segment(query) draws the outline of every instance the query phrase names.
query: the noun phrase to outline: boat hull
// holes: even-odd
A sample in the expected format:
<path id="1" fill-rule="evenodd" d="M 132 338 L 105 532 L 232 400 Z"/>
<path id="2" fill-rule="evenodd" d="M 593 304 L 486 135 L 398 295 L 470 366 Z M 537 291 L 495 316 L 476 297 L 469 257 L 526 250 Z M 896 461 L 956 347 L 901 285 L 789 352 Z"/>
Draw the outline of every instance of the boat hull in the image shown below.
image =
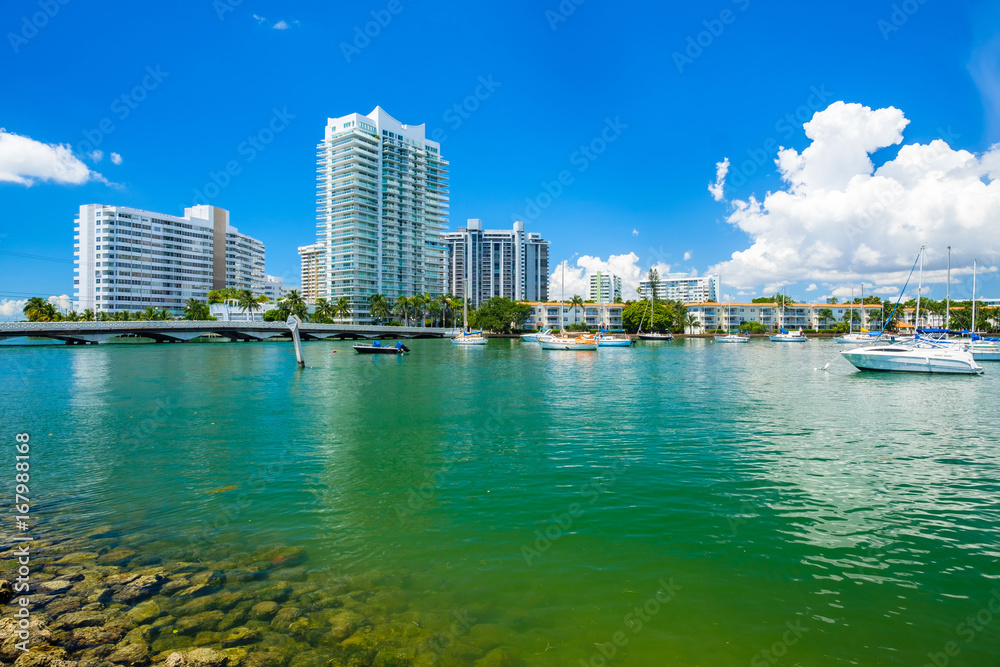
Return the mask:
<path id="1" fill-rule="evenodd" d="M 406 348 L 386 347 L 377 347 L 356 345 L 352 347 L 358 354 L 402 354 L 405 352 L 410 351 Z"/>
<path id="2" fill-rule="evenodd" d="M 673 340 L 673 336 L 671 335 L 640 334 L 638 334 L 637 337 L 638 339 L 646 341 L 666 341 L 668 342 Z"/>
<path id="3" fill-rule="evenodd" d="M 596 351 L 599 345 L 595 342 L 591 343 L 573 342 L 543 341 L 539 341 L 540 349 L 553 350 L 580 351 Z"/>
<path id="4" fill-rule="evenodd" d="M 598 341 L 598 347 L 629 347 L 633 345 L 633 341 L 629 340 L 613 339 L 614 340 L 602 340 Z"/>
<path id="5" fill-rule="evenodd" d="M 487 339 L 483 337 L 469 336 L 467 337 L 451 338 L 453 344 L 466 346 L 483 345 L 487 345 Z"/>
<path id="6" fill-rule="evenodd" d="M 981 374 L 984 370 L 969 353 L 955 350 L 934 349 L 882 348 L 860 347 L 856 349 L 841 352 L 842 356 L 850 363 L 860 370 L 890 372 L 936 374 Z"/>
<path id="7" fill-rule="evenodd" d="M 1000 361 L 1000 350 L 978 350 L 974 349 L 970 350 L 973 357 L 976 361 Z"/>
<path id="8" fill-rule="evenodd" d="M 716 342 L 723 343 L 748 343 L 750 339 L 749 337 L 739 336 L 715 336 L 714 339 Z"/>
<path id="9" fill-rule="evenodd" d="M 769 336 L 770 341 L 774 342 L 793 343 L 805 342 L 808 340 L 805 336 L 787 335 L 783 335 L 779 334 Z"/>

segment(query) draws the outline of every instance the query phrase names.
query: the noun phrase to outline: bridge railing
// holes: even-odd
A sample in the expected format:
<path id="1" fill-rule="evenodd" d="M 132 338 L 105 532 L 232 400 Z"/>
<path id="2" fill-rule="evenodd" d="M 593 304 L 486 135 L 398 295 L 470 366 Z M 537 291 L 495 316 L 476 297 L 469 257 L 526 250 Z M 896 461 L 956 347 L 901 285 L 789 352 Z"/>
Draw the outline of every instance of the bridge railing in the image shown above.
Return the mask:
<path id="1" fill-rule="evenodd" d="M 283 322 L 252 322 L 165 320 L 160 321 L 132 320 L 128 321 L 71 321 L 49 322 L 0 322 L 0 334 L 18 333 L 23 335 L 52 333 L 79 332 L 97 333 L 118 331 L 127 332 L 147 330 L 153 331 L 180 330 L 230 331 L 234 330 L 253 331 L 287 331 L 289 327 Z M 373 325 L 304 323 L 300 330 L 307 332 L 337 332 L 366 334 L 419 334 L 452 335 L 456 332 L 453 328 L 430 327 L 409 327 Z"/>

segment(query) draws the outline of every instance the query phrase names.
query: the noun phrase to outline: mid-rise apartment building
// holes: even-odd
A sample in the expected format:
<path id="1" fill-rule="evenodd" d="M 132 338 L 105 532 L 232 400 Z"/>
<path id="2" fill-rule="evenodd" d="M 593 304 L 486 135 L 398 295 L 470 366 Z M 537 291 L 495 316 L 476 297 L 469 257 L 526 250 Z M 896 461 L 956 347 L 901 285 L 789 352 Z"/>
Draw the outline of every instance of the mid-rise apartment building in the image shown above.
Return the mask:
<path id="1" fill-rule="evenodd" d="M 684 303 L 710 301 L 719 301 L 719 277 L 715 275 L 692 277 L 688 274 L 682 273 L 671 273 L 659 278 L 655 295 L 655 299 L 679 301 Z M 650 288 L 650 282 L 647 278 L 639 282 L 639 298 L 644 299 L 649 298 Z"/>
<path id="2" fill-rule="evenodd" d="M 206 205 L 187 207 L 181 217 L 128 207 L 89 204 L 82 205 L 74 224 L 75 240 L 74 296 L 76 310 L 92 309 L 96 312 L 138 311 L 150 306 L 179 314 L 190 297 L 205 301 L 209 290 L 229 287 L 263 293 L 265 250 L 263 242 L 238 232 L 230 223 L 228 210 Z"/>
<path id="3" fill-rule="evenodd" d="M 404 125 L 378 107 L 366 116 L 357 113 L 328 119 L 323 140 L 318 146 L 317 249 L 309 258 L 323 261 L 322 270 L 316 270 L 316 296 L 335 301 L 344 296 L 352 301 L 352 311 L 364 319 L 370 296 L 380 293 L 393 302 L 397 297 L 428 293 L 434 296 L 445 292 L 445 249 L 439 237 L 447 221 L 448 195 L 448 162 L 442 158 L 439 143 L 426 138 L 424 125 Z"/>
<path id="4" fill-rule="evenodd" d="M 301 295 L 306 303 L 311 304 L 315 302 L 320 293 L 320 288 L 324 281 L 326 272 L 326 259 L 325 245 L 320 243 L 298 247 L 301 263 L 301 276 L 302 288 Z"/>
<path id="5" fill-rule="evenodd" d="M 545 301 L 548 297 L 548 243 L 537 233 L 525 233 L 523 222 L 517 220 L 509 230 L 483 229 L 481 219 L 469 219 L 465 227 L 441 235 L 447 251 L 447 292 L 460 297 L 468 296 L 470 307 L 475 307 L 492 297 L 504 297 L 518 301 Z"/>
<path id="6" fill-rule="evenodd" d="M 614 302 L 618 303 L 622 302 L 622 281 L 621 277 L 611 274 L 599 271 L 589 276 L 588 300 L 603 303 Z"/>

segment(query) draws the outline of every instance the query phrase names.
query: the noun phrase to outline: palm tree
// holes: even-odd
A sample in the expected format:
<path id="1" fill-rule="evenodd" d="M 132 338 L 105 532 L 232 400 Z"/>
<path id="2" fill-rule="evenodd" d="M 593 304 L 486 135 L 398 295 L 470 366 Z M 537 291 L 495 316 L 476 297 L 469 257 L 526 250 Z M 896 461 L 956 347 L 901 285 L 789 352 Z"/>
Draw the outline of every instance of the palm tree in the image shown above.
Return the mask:
<path id="1" fill-rule="evenodd" d="M 45 321 L 40 318 L 46 315 L 46 306 L 51 304 L 41 297 L 30 297 L 23 308 L 23 312 L 29 321 Z"/>
<path id="2" fill-rule="evenodd" d="M 380 325 L 384 319 L 390 316 L 390 309 L 387 301 L 383 294 L 375 293 L 369 299 L 369 315 L 374 318 Z"/>
<path id="3" fill-rule="evenodd" d="M 834 319 L 834 315 L 832 309 L 828 308 L 821 308 L 817 313 L 817 318 L 823 328 L 827 328 L 825 326 L 827 322 Z"/>
<path id="4" fill-rule="evenodd" d="M 443 305 L 444 295 L 439 295 L 436 297 L 430 297 L 427 304 L 428 313 L 432 319 L 432 326 L 436 326 L 439 320 L 439 316 L 443 309 Z"/>
<path id="5" fill-rule="evenodd" d="M 394 314 L 398 314 L 402 316 L 407 326 L 409 325 L 409 319 L 408 315 L 411 301 L 407 297 L 400 295 L 397 299 L 393 310 Z"/>
<path id="6" fill-rule="evenodd" d="M 418 319 L 420 323 L 420 327 L 424 325 L 424 312 L 426 303 L 424 295 L 417 294 L 409 298 L 410 306 L 413 313 L 414 319 Z"/>
<path id="7" fill-rule="evenodd" d="M 70 311 L 63 317 L 67 321 L 79 321 L 81 318 L 79 313 L 75 311 Z"/>
<path id="8" fill-rule="evenodd" d="M 457 320 L 459 313 L 464 311 L 465 305 L 465 301 L 463 297 L 452 297 L 453 327 L 457 328 Z"/>
<path id="9" fill-rule="evenodd" d="M 315 300 L 315 308 L 311 320 L 315 322 L 324 323 L 328 320 L 332 320 L 335 315 L 333 304 L 325 298 L 320 297 Z"/>
<path id="10" fill-rule="evenodd" d="M 196 298 L 193 297 L 188 299 L 184 308 L 185 319 L 190 320 L 200 320 L 207 319 L 210 311 L 208 305 Z"/>
<path id="11" fill-rule="evenodd" d="M 260 309 L 261 300 L 254 296 L 253 292 L 249 289 L 241 289 L 237 294 L 236 300 L 239 307 L 245 315 L 250 310 L 250 319 L 253 319 L 253 313 Z"/>
<path id="12" fill-rule="evenodd" d="M 299 290 L 291 290 L 279 305 L 279 310 L 283 315 L 283 319 L 287 319 L 288 315 L 294 315 L 303 321 L 308 321 L 308 310 Z"/>
<path id="13" fill-rule="evenodd" d="M 694 333 L 693 332 L 696 327 L 700 327 L 700 322 L 697 317 L 693 314 L 688 314 L 686 318 L 686 323 L 690 333 Z"/>
<path id="14" fill-rule="evenodd" d="M 451 294 L 443 294 L 440 298 L 442 313 L 442 322 L 443 326 L 447 327 L 447 316 L 449 309 L 453 308 L 454 298 Z"/>
<path id="15" fill-rule="evenodd" d="M 574 295 L 569 302 L 571 313 L 576 307 L 580 307 L 583 311 L 584 316 L 583 319 L 585 325 L 586 323 L 586 313 L 584 303 L 582 297 L 578 295 Z"/>
<path id="16" fill-rule="evenodd" d="M 95 314 L 93 310 L 88 308 L 89 309 L 85 309 L 81 317 L 83 321 L 95 321 Z"/>
<path id="17" fill-rule="evenodd" d="M 332 306 L 332 317 L 340 317 L 342 320 L 350 317 L 352 313 L 351 308 L 351 301 L 349 297 L 344 296 L 339 298 L 336 304 Z"/>

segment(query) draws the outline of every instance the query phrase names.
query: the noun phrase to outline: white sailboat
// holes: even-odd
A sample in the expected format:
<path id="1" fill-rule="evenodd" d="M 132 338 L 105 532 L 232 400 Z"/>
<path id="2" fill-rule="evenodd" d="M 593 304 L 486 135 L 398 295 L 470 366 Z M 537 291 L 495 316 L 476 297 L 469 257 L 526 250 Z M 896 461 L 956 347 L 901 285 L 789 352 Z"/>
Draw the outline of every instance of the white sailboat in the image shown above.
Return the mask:
<path id="1" fill-rule="evenodd" d="M 779 323 L 780 333 L 768 336 L 771 342 L 806 342 L 808 338 L 803 334 L 801 326 L 796 332 L 790 332 L 784 329 L 783 323 L 784 301 L 784 294 L 782 294 L 781 305 L 781 309 L 779 312 Z"/>
<path id="2" fill-rule="evenodd" d="M 636 336 L 638 339 L 646 341 L 673 341 L 673 336 L 669 333 L 663 333 L 651 331 L 644 333 L 641 328 L 643 323 L 641 321 Z M 650 309 L 649 313 L 651 330 L 653 325 L 653 320 L 655 300 L 655 287 L 654 282 L 651 277 L 650 282 Z M 651 268 L 651 276 L 653 271 Z"/>
<path id="3" fill-rule="evenodd" d="M 548 328 L 543 328 L 536 332 L 523 334 L 520 337 L 523 342 L 538 342 L 541 337 L 551 334 L 552 329 Z"/>
<path id="4" fill-rule="evenodd" d="M 968 351 L 962 349 L 949 342 L 936 341 L 925 338 L 921 339 L 918 332 L 911 344 L 900 343 L 858 347 L 841 353 L 847 361 L 860 370 L 933 374 L 981 374 L 983 369 Z M 919 327 L 920 294 L 922 287 L 922 260 L 924 248 L 922 245 L 918 257 L 920 269 L 915 327 Z M 906 284 L 892 313 L 898 309 Z"/>
<path id="5" fill-rule="evenodd" d="M 595 336 L 588 334 L 567 335 L 564 328 L 564 314 L 560 312 L 560 332 L 557 336 L 551 334 L 540 336 L 538 340 L 540 348 L 546 350 L 589 351 L 596 351 L 598 347 L 598 342 Z M 565 288 L 565 262 L 564 260 L 562 274 L 562 290 L 560 306 L 560 311 L 564 310 Z"/>
<path id="6" fill-rule="evenodd" d="M 487 345 L 487 340 L 481 331 L 470 332 L 468 325 L 468 277 L 464 282 L 463 315 L 463 331 L 451 339 L 453 344 L 462 345 Z"/>
<path id="7" fill-rule="evenodd" d="M 720 343 L 748 343 L 750 340 L 750 336 L 739 331 L 730 329 L 726 335 L 714 335 L 714 341 Z M 731 306 L 723 306 L 724 310 L 724 323 L 728 328 L 730 325 L 731 315 L 728 309 Z M 721 289 L 721 278 L 719 282 Z"/>
<path id="8" fill-rule="evenodd" d="M 972 321 L 970 342 L 968 346 L 968 350 L 976 361 L 1000 361 L 1000 341 L 984 339 L 976 333 L 976 318 L 977 314 L 976 303 L 976 286 L 977 260 L 974 260 L 972 296 Z"/>
<path id="9" fill-rule="evenodd" d="M 849 332 L 841 336 L 835 336 L 833 339 L 835 343 L 842 344 L 870 344 L 880 341 L 878 333 L 874 335 L 866 329 L 863 283 L 861 285 L 861 306 L 862 316 L 861 331 L 857 333 L 853 332 L 853 322 L 854 318 L 853 309 L 853 288 L 852 291 L 851 303 L 852 307 L 851 311 Z M 888 342 L 887 337 L 882 335 L 881 342 Z"/>

